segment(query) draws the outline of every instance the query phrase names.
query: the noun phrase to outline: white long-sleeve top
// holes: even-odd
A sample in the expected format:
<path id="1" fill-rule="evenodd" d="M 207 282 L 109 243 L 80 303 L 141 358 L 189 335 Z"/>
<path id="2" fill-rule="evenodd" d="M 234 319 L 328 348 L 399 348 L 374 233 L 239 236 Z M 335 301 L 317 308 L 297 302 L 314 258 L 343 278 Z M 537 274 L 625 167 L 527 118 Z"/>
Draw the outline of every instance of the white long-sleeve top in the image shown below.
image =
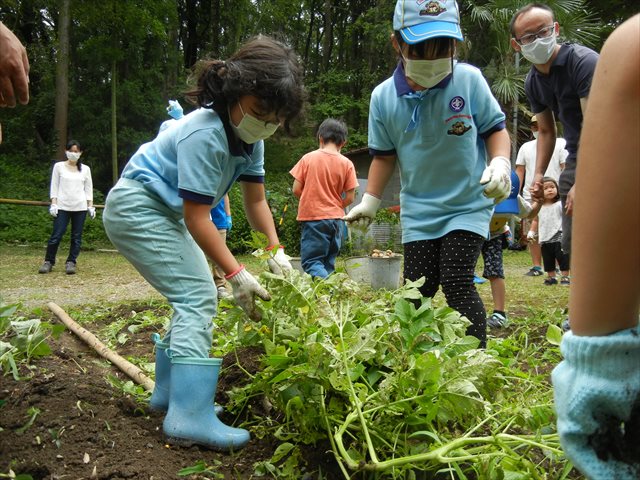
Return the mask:
<path id="1" fill-rule="evenodd" d="M 69 168 L 67 162 L 57 162 L 53 169 L 50 190 L 50 198 L 55 199 L 59 209 L 67 211 L 78 211 L 87 210 L 88 205 L 88 201 L 93 202 L 93 187 L 90 169 L 87 165 L 83 164 L 79 172 L 77 167 Z"/>

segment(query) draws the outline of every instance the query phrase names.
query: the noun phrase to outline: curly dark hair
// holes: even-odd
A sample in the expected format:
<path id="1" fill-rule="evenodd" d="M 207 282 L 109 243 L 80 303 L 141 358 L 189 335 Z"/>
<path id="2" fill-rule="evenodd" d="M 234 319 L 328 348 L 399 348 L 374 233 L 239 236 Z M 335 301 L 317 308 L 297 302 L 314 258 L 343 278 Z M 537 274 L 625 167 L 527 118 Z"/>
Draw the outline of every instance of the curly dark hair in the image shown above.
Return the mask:
<path id="1" fill-rule="evenodd" d="M 265 113 L 274 112 L 278 118 L 285 117 L 284 128 L 288 132 L 291 121 L 301 113 L 306 96 L 302 78 L 303 74 L 298 57 L 290 47 L 268 36 L 260 35 L 247 41 L 227 60 L 203 60 L 197 63 L 191 81 L 197 84 L 185 94 L 188 102 L 201 107 L 214 109 L 223 119 L 228 119 L 228 108 L 245 95 L 251 95 L 258 98 L 258 107 Z"/>

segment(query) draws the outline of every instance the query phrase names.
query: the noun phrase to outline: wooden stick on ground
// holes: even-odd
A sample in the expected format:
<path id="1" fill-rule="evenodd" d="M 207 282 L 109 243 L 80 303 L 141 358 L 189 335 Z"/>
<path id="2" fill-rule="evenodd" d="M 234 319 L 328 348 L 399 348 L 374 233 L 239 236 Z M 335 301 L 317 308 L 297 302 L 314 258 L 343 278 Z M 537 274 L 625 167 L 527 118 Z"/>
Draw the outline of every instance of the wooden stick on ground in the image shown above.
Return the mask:
<path id="1" fill-rule="evenodd" d="M 94 349 L 101 356 L 115 365 L 137 383 L 141 385 L 148 391 L 153 391 L 154 387 L 154 382 L 149 378 L 135 365 L 131 363 L 104 345 L 97 337 L 74 321 L 63 309 L 53 302 L 49 302 L 48 307 L 64 324 L 86 343 Z"/>

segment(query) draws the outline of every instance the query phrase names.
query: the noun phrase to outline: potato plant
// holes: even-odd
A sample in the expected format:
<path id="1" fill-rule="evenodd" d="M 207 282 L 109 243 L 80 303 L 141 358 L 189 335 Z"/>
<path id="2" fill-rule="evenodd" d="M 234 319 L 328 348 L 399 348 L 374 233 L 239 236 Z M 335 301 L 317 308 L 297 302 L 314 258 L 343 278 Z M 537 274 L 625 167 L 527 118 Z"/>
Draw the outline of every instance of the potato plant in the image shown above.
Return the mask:
<path id="1" fill-rule="evenodd" d="M 346 479 L 358 471 L 375 473 L 377 478 L 415 478 L 420 471 L 448 473 L 453 478 L 547 478 L 548 472 L 555 472 L 554 478 L 563 478 L 572 467 L 564 459 L 556 432 L 550 385 L 542 377 L 523 370 L 509 358 L 519 351 L 493 341 L 486 350 L 477 349 L 478 340 L 464 334 L 469 321 L 448 307 L 433 308 L 430 300 L 419 297 L 419 282 L 409 283 L 395 291 L 373 291 L 352 281 L 344 274 L 334 275 L 323 281 L 314 281 L 295 271 L 283 278 L 265 272 L 261 275 L 273 299 L 265 304 L 261 323 L 250 323 L 233 308 L 220 316 L 230 329 L 235 322 L 239 344 L 264 346 L 263 367 L 246 386 L 231 392 L 232 409 L 259 395 L 281 415 L 255 420 L 267 428 L 275 423 L 275 437 L 282 441 L 280 452 L 265 471 L 284 479 L 300 460 L 296 444 L 328 441 Z"/>

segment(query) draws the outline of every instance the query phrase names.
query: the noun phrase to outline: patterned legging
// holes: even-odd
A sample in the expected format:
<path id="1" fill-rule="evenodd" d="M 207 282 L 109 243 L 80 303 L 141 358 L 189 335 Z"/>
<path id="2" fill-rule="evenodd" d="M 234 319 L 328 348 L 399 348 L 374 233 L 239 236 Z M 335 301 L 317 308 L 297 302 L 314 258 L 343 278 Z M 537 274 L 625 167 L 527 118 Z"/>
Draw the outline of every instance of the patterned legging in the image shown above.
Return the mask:
<path id="1" fill-rule="evenodd" d="M 481 341 L 481 348 L 486 347 L 486 312 L 482 301 L 474 285 L 474 272 L 484 239 L 480 235 L 467 231 L 455 230 L 438 239 L 412 242 L 404 244 L 405 261 L 404 266 L 404 278 L 413 281 L 425 276 L 425 283 L 420 290 L 421 294 L 426 297 L 433 297 L 441 284 L 448 305 L 469 319 L 473 324 L 467 328 L 467 334 L 474 336 Z"/>

